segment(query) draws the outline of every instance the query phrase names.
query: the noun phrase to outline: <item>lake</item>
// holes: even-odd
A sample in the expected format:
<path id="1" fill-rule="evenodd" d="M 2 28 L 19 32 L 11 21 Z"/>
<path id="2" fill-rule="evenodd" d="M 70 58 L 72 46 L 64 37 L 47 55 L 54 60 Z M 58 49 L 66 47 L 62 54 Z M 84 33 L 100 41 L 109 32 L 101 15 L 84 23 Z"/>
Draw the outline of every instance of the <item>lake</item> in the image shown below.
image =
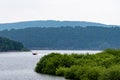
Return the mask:
<path id="1" fill-rule="evenodd" d="M 86 53 L 92 53 L 92 54 L 100 52 L 101 51 L 94 51 L 90 50 L 92 51 L 87 50 L 89 51 L 83 50 L 85 51 L 81 50 L 83 51 L 79 50 L 33 50 L 30 52 L 0 52 L 0 80 L 66 80 L 62 77 L 53 76 L 49 75 L 37 74 L 38 73 L 34 72 L 34 68 L 36 65 L 36 64 L 42 56 L 46 55 L 52 52 L 55 52 L 63 54 L 65 53 L 69 54 L 74 53 L 82 54 L 81 53 L 85 54 Z M 37 52 L 39 54 L 37 55 L 32 55 L 33 52 Z"/>

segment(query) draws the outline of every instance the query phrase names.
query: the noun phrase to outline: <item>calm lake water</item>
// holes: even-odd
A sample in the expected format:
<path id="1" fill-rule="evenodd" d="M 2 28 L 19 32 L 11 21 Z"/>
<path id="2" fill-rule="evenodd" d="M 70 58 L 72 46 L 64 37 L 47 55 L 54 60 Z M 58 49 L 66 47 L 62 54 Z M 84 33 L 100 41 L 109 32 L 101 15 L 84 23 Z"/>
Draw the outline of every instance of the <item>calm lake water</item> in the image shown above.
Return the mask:
<path id="1" fill-rule="evenodd" d="M 0 52 L 0 80 L 66 80 L 62 77 L 52 76 L 48 75 L 38 74 L 35 72 L 34 73 L 34 68 L 36 65 L 36 64 L 42 56 L 46 55 L 52 52 L 55 52 L 63 54 L 66 53 L 70 54 L 73 53 L 80 53 L 78 54 L 83 53 L 83 54 L 86 53 L 97 53 L 101 51 L 89 51 L 73 50 L 33 50 L 30 52 Z M 39 54 L 37 55 L 32 55 L 32 52 L 36 52 Z"/>

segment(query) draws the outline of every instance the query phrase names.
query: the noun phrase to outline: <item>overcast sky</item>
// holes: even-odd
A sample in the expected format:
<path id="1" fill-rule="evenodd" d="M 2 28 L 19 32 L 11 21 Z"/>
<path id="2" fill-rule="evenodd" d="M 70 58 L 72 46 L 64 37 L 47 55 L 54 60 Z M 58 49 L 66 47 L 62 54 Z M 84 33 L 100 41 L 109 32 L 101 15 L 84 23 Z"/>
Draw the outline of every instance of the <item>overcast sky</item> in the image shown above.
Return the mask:
<path id="1" fill-rule="evenodd" d="M 120 0 L 0 0 L 0 23 L 16 22 L 21 21 L 41 20 L 70 20 L 85 21 L 98 22 L 108 24 L 113 24 L 120 25 Z"/>

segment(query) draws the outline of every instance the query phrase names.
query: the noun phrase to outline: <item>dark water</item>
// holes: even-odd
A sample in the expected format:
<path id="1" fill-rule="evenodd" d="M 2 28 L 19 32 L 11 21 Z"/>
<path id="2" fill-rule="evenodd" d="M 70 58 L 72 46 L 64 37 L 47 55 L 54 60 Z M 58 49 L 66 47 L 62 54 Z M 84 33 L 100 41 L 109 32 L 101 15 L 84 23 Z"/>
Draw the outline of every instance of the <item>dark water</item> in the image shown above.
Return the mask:
<path id="1" fill-rule="evenodd" d="M 47 50 L 34 50 L 31 52 L 4 52 L 0 53 L 0 80 L 66 80 L 62 77 L 52 76 L 48 75 L 38 74 L 35 72 L 34 73 L 34 68 L 36 64 L 42 56 L 43 56 L 49 53 L 54 52 L 69 53 L 88 53 L 85 51 L 61 51 L 53 50 L 55 51 Z M 40 54 L 37 55 L 32 55 L 32 52 L 36 52 Z M 98 51 L 89 51 L 87 52 L 93 53 L 100 52 Z"/>

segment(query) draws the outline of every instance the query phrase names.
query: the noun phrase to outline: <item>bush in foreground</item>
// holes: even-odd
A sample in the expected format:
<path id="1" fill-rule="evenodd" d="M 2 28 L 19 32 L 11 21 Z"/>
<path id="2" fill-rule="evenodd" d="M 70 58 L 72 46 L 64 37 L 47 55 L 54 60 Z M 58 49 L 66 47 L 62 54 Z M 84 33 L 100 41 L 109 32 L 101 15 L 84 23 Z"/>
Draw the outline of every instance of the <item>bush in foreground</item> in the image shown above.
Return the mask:
<path id="1" fill-rule="evenodd" d="M 64 55 L 56 53 L 52 53 L 50 54 L 45 56 L 41 58 L 39 62 L 38 62 L 36 67 L 35 70 L 36 72 L 41 73 L 50 74 L 55 75 L 56 69 L 60 67 L 71 67 L 69 66 L 73 65 L 73 61 L 72 57 L 71 57 L 68 55 L 64 54 Z"/>
<path id="2" fill-rule="evenodd" d="M 36 72 L 46 74 L 61 76 L 63 76 L 68 79 L 79 80 L 120 80 L 120 50 L 118 50 L 112 49 L 114 50 L 109 49 L 107 50 L 106 50 L 100 53 L 94 54 L 65 54 L 53 53 L 46 55 L 40 59 L 40 60 L 37 64 L 36 68 L 35 69 Z"/>
<path id="3" fill-rule="evenodd" d="M 102 72 L 106 69 L 102 67 L 98 67 L 84 66 L 73 66 L 71 67 L 66 71 L 64 77 L 65 75 L 65 78 L 69 79 L 82 80 L 100 80 L 100 78 L 102 74 Z"/>
<path id="4" fill-rule="evenodd" d="M 111 67 L 107 69 L 106 70 L 105 72 L 102 76 L 102 80 L 120 80 L 120 65 L 115 65 Z"/>

